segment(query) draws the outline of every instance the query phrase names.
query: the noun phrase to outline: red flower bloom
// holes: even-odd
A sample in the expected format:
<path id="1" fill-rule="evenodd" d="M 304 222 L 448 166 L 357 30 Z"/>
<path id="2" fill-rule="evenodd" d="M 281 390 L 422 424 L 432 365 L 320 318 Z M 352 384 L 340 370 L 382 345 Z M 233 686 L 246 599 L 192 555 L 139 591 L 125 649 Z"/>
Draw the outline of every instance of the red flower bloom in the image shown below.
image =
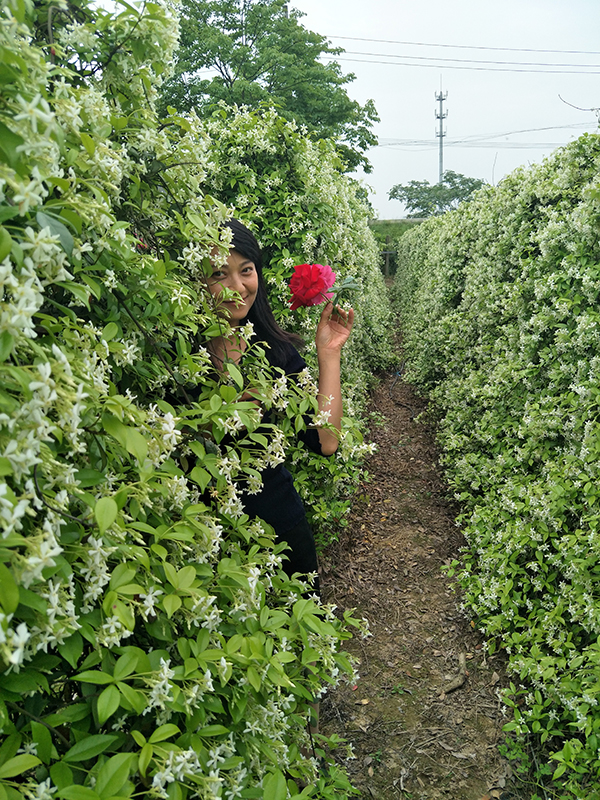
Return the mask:
<path id="1" fill-rule="evenodd" d="M 336 275 L 329 266 L 317 264 L 303 264 L 295 267 L 290 282 L 292 297 L 290 301 L 291 309 L 294 310 L 302 306 L 310 306 L 319 304 L 333 297 L 333 293 L 327 291 L 335 284 Z"/>

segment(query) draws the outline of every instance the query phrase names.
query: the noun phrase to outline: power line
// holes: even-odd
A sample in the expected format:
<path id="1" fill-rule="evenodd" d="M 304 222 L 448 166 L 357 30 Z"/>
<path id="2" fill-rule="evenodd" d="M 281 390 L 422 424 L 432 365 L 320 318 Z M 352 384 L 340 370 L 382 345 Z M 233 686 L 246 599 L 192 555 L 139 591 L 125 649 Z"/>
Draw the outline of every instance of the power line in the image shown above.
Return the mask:
<path id="1" fill-rule="evenodd" d="M 500 65 L 513 66 L 533 66 L 556 67 L 564 67 L 575 68 L 582 67 L 599 69 L 600 65 L 596 64 L 575 64 L 536 62 L 498 61 L 483 59 L 468 59 L 446 58 L 434 56 L 416 56 L 404 54 L 399 55 L 386 53 L 353 51 L 343 51 L 348 54 L 353 55 L 375 56 L 389 58 L 404 58 L 412 60 L 444 62 L 451 62 Z"/>
<path id="2" fill-rule="evenodd" d="M 464 66 L 452 64 L 445 64 L 443 68 L 450 69 L 455 69 L 481 71 L 525 73 L 550 74 L 578 75 L 595 75 L 600 74 L 600 71 L 555 70 L 547 69 L 543 70 L 537 69 L 518 69 L 501 67 L 497 68 L 491 67 Z M 322 58 L 328 58 L 335 61 L 343 61 L 357 63 L 366 63 L 381 64 L 391 66 L 403 66 L 432 68 L 441 69 L 441 64 L 419 64 L 396 61 L 382 61 L 370 59 L 345 58 L 338 56 L 330 56 L 326 54 L 322 54 Z"/>
<path id="3" fill-rule="evenodd" d="M 472 147 L 506 149 L 544 149 L 562 146 L 566 142 L 498 142 L 493 140 L 500 138 L 523 133 L 580 128 L 589 127 L 590 123 L 585 122 L 559 126 L 545 126 L 540 128 L 524 129 L 500 133 L 476 134 L 459 139 L 447 139 L 446 145 L 454 147 Z M 415 149 L 429 150 L 436 146 L 434 140 L 412 139 L 399 139 L 381 138 L 376 146 L 382 148 L 406 150 Z"/>
<path id="4" fill-rule="evenodd" d="M 536 128 L 515 130 L 506 132 L 485 134 L 474 134 L 455 141 L 467 142 L 472 141 L 482 141 L 507 136 L 519 134 L 523 133 L 580 128 L 588 127 L 592 122 L 581 122 L 572 124 L 556 126 L 547 126 Z M 386 144 L 393 144 L 396 142 L 404 143 L 408 141 L 422 141 L 420 140 L 384 139 L 379 139 Z"/>
<path id="5" fill-rule="evenodd" d="M 451 140 L 446 140 L 445 147 L 464 148 L 495 149 L 535 150 L 544 149 L 553 149 L 566 145 L 564 141 L 558 142 L 532 143 L 488 142 L 455 142 Z M 417 141 L 393 144 L 379 144 L 375 146 L 381 149 L 391 149 L 403 151 L 412 151 L 419 150 L 423 151 L 436 149 L 439 145 L 432 140 Z"/>
<path id="6" fill-rule="evenodd" d="M 455 45 L 444 43 L 429 43 L 374 39 L 359 37 L 355 37 L 336 35 L 328 35 L 323 38 L 334 39 L 339 39 L 355 41 L 360 41 L 415 46 L 436 47 L 462 49 L 488 50 L 493 51 L 544 53 L 567 54 L 594 55 L 600 55 L 600 51 L 561 50 L 523 48 L 499 47 L 478 46 L 464 45 Z"/>
<path id="7" fill-rule="evenodd" d="M 490 138 L 513 135 L 523 133 L 536 132 L 552 130 L 572 129 L 574 128 L 587 127 L 592 123 L 586 122 L 580 122 L 557 126 L 546 126 L 537 128 L 523 129 L 495 134 L 484 135 L 474 134 L 472 138 Z M 469 139 L 470 137 L 466 137 L 465 141 Z"/>

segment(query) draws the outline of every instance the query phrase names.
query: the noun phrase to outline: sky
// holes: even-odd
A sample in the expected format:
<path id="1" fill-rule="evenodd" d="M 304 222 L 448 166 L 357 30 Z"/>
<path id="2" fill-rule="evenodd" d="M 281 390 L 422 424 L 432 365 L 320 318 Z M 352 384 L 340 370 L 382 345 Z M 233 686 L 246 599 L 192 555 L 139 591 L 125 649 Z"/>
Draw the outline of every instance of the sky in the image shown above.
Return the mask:
<path id="1" fill-rule="evenodd" d="M 444 104 L 443 168 L 495 184 L 519 166 L 540 162 L 554 150 L 586 132 L 598 131 L 598 115 L 592 109 L 600 107 L 600 0 L 370 0 L 292 0 L 291 6 L 304 13 L 301 23 L 347 51 L 337 58 L 345 73 L 353 72 L 357 79 L 346 86 L 349 96 L 361 103 L 372 97 L 381 120 L 374 129 L 380 144 L 367 153 L 374 169 L 370 175 L 358 174 L 370 188 L 370 198 L 379 219 L 396 219 L 406 216 L 400 200 L 387 200 L 390 187 L 416 179 L 437 183 L 439 172 L 439 147 L 436 93 L 448 94 Z"/>

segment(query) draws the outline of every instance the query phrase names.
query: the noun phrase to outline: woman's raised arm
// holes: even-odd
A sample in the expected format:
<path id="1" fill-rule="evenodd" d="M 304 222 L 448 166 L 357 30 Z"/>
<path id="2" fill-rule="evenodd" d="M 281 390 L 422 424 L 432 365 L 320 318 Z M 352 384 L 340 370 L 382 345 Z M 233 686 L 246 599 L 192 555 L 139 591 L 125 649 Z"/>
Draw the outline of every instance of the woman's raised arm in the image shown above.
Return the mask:
<path id="1" fill-rule="evenodd" d="M 354 318 L 353 308 L 345 311 L 338 307 L 334 309 L 332 303 L 328 303 L 322 311 L 315 338 L 319 369 L 318 397 L 319 411 L 328 414 L 328 421 L 336 430 L 340 432 L 343 407 L 340 378 L 341 349 L 349 337 L 352 329 Z M 340 440 L 333 432 L 325 428 L 319 428 L 318 433 L 323 455 L 332 455 L 337 449 Z"/>

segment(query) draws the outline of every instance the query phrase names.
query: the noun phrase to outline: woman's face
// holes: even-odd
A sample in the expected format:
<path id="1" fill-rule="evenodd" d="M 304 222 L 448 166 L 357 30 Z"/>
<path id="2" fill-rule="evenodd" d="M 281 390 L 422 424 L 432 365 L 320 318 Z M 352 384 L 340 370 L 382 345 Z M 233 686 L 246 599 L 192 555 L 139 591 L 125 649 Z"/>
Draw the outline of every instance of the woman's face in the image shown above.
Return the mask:
<path id="1" fill-rule="evenodd" d="M 224 310 L 232 326 L 238 325 L 248 314 L 256 298 L 258 287 L 258 275 L 255 264 L 236 250 L 231 250 L 225 266 L 219 269 L 215 269 L 209 281 L 209 288 L 212 295 L 218 300 L 219 308 Z M 225 301 L 218 298 L 225 287 L 240 294 L 241 299 Z"/>

